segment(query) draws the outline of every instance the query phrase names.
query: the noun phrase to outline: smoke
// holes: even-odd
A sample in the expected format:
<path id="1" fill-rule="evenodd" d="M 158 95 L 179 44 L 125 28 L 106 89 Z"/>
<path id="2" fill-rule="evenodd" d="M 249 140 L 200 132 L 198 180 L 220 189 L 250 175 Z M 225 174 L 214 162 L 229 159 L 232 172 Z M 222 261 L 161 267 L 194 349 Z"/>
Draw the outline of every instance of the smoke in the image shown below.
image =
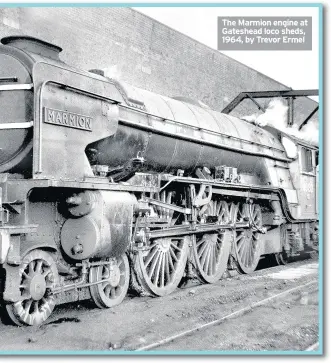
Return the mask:
<path id="1" fill-rule="evenodd" d="M 259 115 L 257 114 L 253 114 L 251 115 L 243 116 L 240 118 L 249 122 L 253 122 L 252 123 L 256 121 L 256 120 Z"/>
<path id="2" fill-rule="evenodd" d="M 300 131 L 299 130 L 300 135 L 303 134 L 305 135 L 305 140 L 311 143 L 316 146 L 320 145 L 319 144 L 319 135 L 318 122 L 314 121 L 310 122 L 310 120 L 305 126 L 304 125 Z"/>
<path id="3" fill-rule="evenodd" d="M 106 68 L 103 68 L 104 76 L 108 78 L 117 80 L 121 80 L 122 76 L 122 71 L 119 66 L 115 64 L 115 65 L 110 66 Z"/>
<path id="4" fill-rule="evenodd" d="M 285 149 L 286 153 L 289 158 L 296 158 L 298 153 L 298 149 L 296 145 L 292 140 L 287 137 L 282 136 L 282 143 Z"/>
<path id="5" fill-rule="evenodd" d="M 252 122 L 261 127 L 267 126 L 271 126 L 276 128 L 280 130 L 283 130 L 287 128 L 287 117 L 288 107 L 284 104 L 282 100 L 277 98 L 270 101 L 267 108 L 265 112 L 261 114 L 256 113 L 248 116 L 240 117 L 247 121 Z"/>
<path id="6" fill-rule="evenodd" d="M 256 124 L 262 127 L 268 125 L 276 128 L 283 129 L 287 127 L 287 117 L 288 107 L 279 99 L 272 99 L 269 103 L 267 108 L 265 112 L 257 117 L 255 121 Z"/>
<path id="7" fill-rule="evenodd" d="M 282 99 L 275 98 L 269 102 L 268 106 L 266 110 L 263 114 L 256 114 L 240 117 L 247 121 L 252 122 L 262 127 L 266 126 L 270 126 L 275 128 L 287 134 L 298 138 L 316 146 L 318 146 L 318 126 L 317 122 L 310 121 L 299 131 L 297 123 L 290 127 L 287 127 L 288 107 Z"/>

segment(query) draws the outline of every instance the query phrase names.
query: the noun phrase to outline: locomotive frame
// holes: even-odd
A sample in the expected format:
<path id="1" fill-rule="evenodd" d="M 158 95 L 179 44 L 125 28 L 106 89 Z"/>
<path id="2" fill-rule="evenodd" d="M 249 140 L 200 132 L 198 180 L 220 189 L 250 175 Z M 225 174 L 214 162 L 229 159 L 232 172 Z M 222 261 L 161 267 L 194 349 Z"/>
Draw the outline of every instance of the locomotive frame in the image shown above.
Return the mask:
<path id="1" fill-rule="evenodd" d="M 55 304 L 91 298 L 99 308 L 111 307 L 123 301 L 129 286 L 142 295 L 163 296 L 174 291 L 183 277 L 197 276 L 203 283 L 213 283 L 220 279 L 228 269 L 235 269 L 242 273 L 253 273 L 262 255 L 274 255 L 278 264 L 285 264 L 290 257 L 315 250 L 318 215 L 314 203 L 316 196 L 312 192 L 304 213 L 300 210 L 305 201 L 296 194 L 300 180 L 293 180 L 298 172 L 311 180 L 316 180 L 316 165 L 312 156 L 312 172 L 303 172 L 301 157 L 290 159 L 279 140 L 285 136 L 298 148 L 308 149 L 314 156 L 319 150 L 304 142 L 274 130 L 267 131 L 229 116 L 218 116 L 233 129 L 233 133 L 194 124 L 152 112 L 144 104 L 158 102 L 156 95 L 129 91 L 123 85 L 95 73 L 79 71 L 59 62 L 60 47 L 29 37 L 10 37 L 4 39 L 0 52 L 19 59 L 30 71 L 32 83 L 15 84 L 7 78 L 0 92 L 33 92 L 33 121 L 0 123 L 0 131 L 26 130 L 28 140 L 14 156 L 0 165 L 0 265 L 2 273 L 1 299 L 11 320 L 18 325 L 40 325 L 50 316 Z M 215 119 L 215 114 L 184 103 L 185 110 L 189 110 L 198 118 L 211 113 L 215 125 L 221 126 Z M 179 103 L 167 99 L 168 107 L 174 115 Z M 237 125 L 250 133 L 246 137 L 237 130 Z M 166 155 L 154 155 L 160 146 Z M 111 166 L 107 160 L 115 160 Z"/>

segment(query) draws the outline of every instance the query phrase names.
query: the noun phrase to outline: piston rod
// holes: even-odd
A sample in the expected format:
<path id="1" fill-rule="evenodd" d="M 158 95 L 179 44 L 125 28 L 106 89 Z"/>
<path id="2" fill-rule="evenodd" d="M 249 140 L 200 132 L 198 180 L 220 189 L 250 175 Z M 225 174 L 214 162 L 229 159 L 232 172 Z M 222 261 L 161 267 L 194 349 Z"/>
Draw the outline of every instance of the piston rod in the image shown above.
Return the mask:
<path id="1" fill-rule="evenodd" d="M 179 236 L 191 235 L 200 233 L 204 233 L 222 230 L 226 230 L 235 228 L 238 229 L 249 228 L 249 223 L 245 223 L 229 224 L 222 225 L 213 223 L 207 223 L 203 224 L 196 225 L 194 229 L 191 224 L 167 228 L 168 229 L 150 231 L 148 234 L 150 239 Z"/>

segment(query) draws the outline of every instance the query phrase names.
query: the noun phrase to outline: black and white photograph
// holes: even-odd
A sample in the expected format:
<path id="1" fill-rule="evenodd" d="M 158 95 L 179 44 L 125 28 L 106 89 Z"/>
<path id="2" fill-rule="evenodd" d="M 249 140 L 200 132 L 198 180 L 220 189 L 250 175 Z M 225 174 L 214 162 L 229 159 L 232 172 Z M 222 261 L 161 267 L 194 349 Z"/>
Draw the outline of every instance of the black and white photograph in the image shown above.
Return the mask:
<path id="1" fill-rule="evenodd" d="M 309 5 L 269 4 L 232 6 L 228 4 L 65 4 L 4 4 L 0 7 L 0 355 L 57 354 L 83 355 L 262 354 L 323 355 L 323 137 L 323 66 L 323 6 L 317 2 Z"/>

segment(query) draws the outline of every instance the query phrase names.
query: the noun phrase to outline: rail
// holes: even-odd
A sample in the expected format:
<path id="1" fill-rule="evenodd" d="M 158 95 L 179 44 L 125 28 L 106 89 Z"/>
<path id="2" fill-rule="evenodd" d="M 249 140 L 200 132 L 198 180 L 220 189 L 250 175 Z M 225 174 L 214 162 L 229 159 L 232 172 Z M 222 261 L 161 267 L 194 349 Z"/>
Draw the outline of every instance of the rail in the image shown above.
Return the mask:
<path id="1" fill-rule="evenodd" d="M 319 347 L 319 342 L 317 342 L 311 345 L 306 349 L 304 350 L 307 351 L 316 351 Z"/>
<path id="2" fill-rule="evenodd" d="M 265 305 L 272 301 L 285 296 L 291 293 L 298 291 L 318 282 L 318 280 L 314 280 L 309 282 L 286 290 L 280 293 L 271 296 L 256 302 L 252 304 L 248 304 L 247 306 L 222 317 L 206 323 L 204 324 L 200 324 L 192 328 L 167 337 L 162 339 L 157 340 L 156 342 L 139 347 L 134 351 L 149 351 L 159 347 L 167 344 L 171 342 L 189 335 L 198 331 L 218 325 L 227 320 L 241 316 L 255 308 Z"/>

